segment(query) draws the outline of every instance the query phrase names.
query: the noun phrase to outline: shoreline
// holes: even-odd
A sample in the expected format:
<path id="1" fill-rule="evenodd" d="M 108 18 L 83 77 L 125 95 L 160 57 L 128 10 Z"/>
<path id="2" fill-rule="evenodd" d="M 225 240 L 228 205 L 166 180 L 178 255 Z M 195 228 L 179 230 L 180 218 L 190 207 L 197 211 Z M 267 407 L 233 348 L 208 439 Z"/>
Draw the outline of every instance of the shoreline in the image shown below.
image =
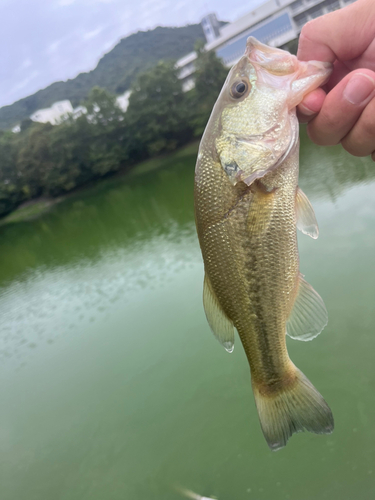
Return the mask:
<path id="1" fill-rule="evenodd" d="M 105 181 L 111 181 L 122 178 L 124 181 L 126 177 L 133 177 L 146 174 L 156 170 L 170 166 L 174 161 L 189 155 L 197 155 L 200 139 L 198 140 L 191 142 L 177 150 L 152 158 L 146 160 L 133 166 L 128 170 L 123 169 L 110 175 L 91 181 L 86 184 L 77 187 L 70 191 L 60 195 L 55 198 L 43 196 L 23 202 L 14 210 L 0 219 L 0 226 L 21 222 L 26 222 L 37 218 L 48 212 L 52 207 L 70 197 L 93 188 Z"/>

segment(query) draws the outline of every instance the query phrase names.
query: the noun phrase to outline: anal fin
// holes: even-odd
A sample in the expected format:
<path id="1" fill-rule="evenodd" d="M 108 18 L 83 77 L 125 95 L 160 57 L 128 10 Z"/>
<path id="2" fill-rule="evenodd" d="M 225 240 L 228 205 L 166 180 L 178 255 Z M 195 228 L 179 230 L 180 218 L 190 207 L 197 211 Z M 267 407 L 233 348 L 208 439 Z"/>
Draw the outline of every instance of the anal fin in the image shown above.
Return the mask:
<path id="1" fill-rule="evenodd" d="M 225 315 L 213 290 L 208 277 L 205 273 L 203 295 L 203 303 L 207 319 L 211 329 L 215 336 L 227 351 L 231 353 L 234 348 L 234 327 L 232 321 Z"/>
<path id="2" fill-rule="evenodd" d="M 308 341 L 317 337 L 328 323 L 328 314 L 324 303 L 322 299 L 312 286 L 305 281 L 300 274 L 299 281 L 299 286 L 297 296 L 289 318 L 286 324 L 286 333 L 292 338 L 297 340 Z"/>
<path id="3" fill-rule="evenodd" d="M 313 208 L 309 200 L 303 191 L 298 187 L 296 194 L 296 208 L 297 228 L 303 233 L 308 235 L 314 239 L 318 239 L 319 231 L 318 226 Z"/>

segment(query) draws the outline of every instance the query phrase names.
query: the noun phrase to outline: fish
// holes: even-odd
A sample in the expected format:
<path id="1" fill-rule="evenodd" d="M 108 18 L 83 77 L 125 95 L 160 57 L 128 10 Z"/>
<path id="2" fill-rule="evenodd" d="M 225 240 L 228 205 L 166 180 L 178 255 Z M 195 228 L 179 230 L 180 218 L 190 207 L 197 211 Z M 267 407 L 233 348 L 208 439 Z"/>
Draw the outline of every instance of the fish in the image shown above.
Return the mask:
<path id="1" fill-rule="evenodd" d="M 235 330 L 237 330 L 250 366 L 252 388 L 262 431 L 271 450 L 277 450 L 285 446 L 292 434 L 303 431 L 326 435 L 333 431 L 334 423 L 332 412 L 325 400 L 304 374 L 291 362 L 286 345 L 286 334 L 295 339 L 307 341 L 316 337 L 328 323 L 327 310 L 322 299 L 300 272 L 297 239 L 297 228 L 314 239 L 318 238 L 318 226 L 312 205 L 298 185 L 299 159 L 299 125 L 295 109 L 306 94 L 324 84 L 331 74 L 332 64 L 316 61 L 302 62 L 288 52 L 262 44 L 253 37 L 249 37 L 244 54 L 230 71 L 213 109 L 200 143 L 195 171 L 194 195 L 196 227 L 204 264 L 203 304 L 208 323 L 215 336 L 228 352 L 233 352 Z"/>

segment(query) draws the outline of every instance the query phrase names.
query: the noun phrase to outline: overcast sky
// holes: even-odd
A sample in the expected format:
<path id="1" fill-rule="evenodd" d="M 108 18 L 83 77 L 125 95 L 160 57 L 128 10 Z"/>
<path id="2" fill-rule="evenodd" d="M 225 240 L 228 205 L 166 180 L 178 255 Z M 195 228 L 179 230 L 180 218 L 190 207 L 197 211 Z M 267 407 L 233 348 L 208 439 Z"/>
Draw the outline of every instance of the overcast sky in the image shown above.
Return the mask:
<path id="1" fill-rule="evenodd" d="M 56 81 L 72 78 L 81 72 L 93 69 L 102 55 L 107 52 L 122 38 L 135 31 L 151 29 L 158 25 L 167 26 L 180 26 L 192 23 L 198 23 L 207 12 L 216 12 L 218 19 L 232 21 L 260 4 L 264 0 L 209 0 L 201 2 L 197 0 L 19 0 L 0 0 L 0 106 L 10 104 L 43 88 Z"/>

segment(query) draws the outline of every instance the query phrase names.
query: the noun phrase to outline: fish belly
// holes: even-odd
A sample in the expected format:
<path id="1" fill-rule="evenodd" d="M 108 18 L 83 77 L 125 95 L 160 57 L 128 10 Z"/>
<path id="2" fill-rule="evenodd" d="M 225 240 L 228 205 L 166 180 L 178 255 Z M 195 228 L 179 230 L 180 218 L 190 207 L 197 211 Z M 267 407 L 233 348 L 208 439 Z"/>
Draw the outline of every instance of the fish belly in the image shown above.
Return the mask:
<path id="1" fill-rule="evenodd" d="M 211 224 L 206 222 L 199 236 L 205 265 L 205 270 L 224 313 L 231 319 L 239 334 L 249 361 L 253 378 L 260 383 L 272 382 L 277 378 L 283 377 L 289 366 L 285 340 L 285 326 L 298 277 L 298 255 L 295 216 L 295 194 L 297 186 L 298 165 L 292 159 L 279 167 L 275 173 L 269 174 L 249 187 L 231 186 L 232 190 L 238 190 L 237 200 L 219 215 L 212 209 Z"/>

